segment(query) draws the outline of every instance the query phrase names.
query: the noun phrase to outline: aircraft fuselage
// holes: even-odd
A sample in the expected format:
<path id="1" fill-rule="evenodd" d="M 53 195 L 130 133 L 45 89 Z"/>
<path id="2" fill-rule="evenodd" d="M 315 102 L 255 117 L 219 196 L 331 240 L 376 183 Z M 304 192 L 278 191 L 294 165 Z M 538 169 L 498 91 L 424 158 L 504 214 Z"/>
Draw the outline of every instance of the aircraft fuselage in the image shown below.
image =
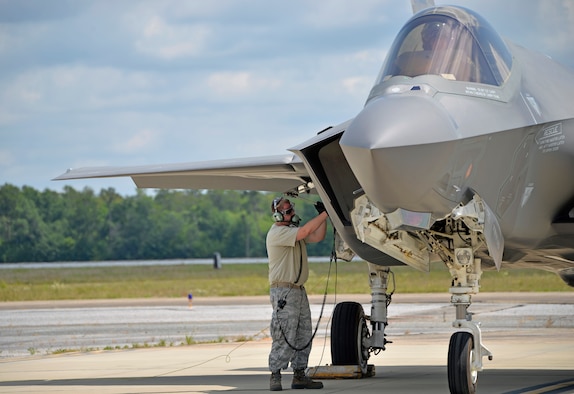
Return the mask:
<path id="1" fill-rule="evenodd" d="M 574 89 L 574 73 L 546 57 L 511 44 L 504 44 L 485 22 L 458 8 L 440 8 L 432 12 L 418 14 L 409 21 L 398 36 L 363 110 L 352 120 L 324 132 L 315 138 L 293 149 L 303 159 L 311 173 L 322 198 L 331 202 L 337 215 L 334 224 L 344 240 L 361 257 L 385 266 L 408 261 L 380 256 L 370 246 L 350 238 L 358 236 L 351 219 L 355 199 L 363 194 L 383 215 L 399 210 L 430 215 L 432 224 L 438 224 L 451 216 L 454 209 L 477 194 L 495 215 L 503 240 L 505 261 L 548 264 L 558 268 L 571 266 L 557 260 L 574 259 L 574 117 L 571 94 Z M 414 36 L 437 24 L 443 29 L 450 24 L 449 37 L 452 49 L 440 53 L 450 58 L 449 69 L 438 61 L 423 68 L 406 63 L 399 69 L 396 64 L 407 56 L 411 63 L 420 61 Z M 453 30 L 467 48 L 455 43 Z M 473 67 L 485 69 L 465 71 Z M 426 71 L 439 74 L 416 73 Z M 483 49 L 489 45 L 495 49 Z"/>

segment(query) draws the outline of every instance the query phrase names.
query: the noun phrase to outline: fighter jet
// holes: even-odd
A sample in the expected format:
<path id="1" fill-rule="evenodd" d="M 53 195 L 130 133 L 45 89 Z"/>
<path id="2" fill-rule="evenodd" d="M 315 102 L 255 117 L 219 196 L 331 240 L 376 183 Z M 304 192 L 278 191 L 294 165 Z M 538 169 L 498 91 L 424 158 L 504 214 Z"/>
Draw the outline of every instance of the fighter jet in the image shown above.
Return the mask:
<path id="1" fill-rule="evenodd" d="M 280 156 L 151 166 L 83 168 L 68 171 L 56 180 L 104 177 L 130 176 L 139 188 L 222 189 L 270 191 L 294 196 L 314 192 L 323 200 L 335 230 L 337 257 L 349 261 L 356 256 L 368 263 L 372 305 L 369 316 L 358 302 L 338 303 L 333 314 L 331 349 L 334 365 L 358 365 L 365 373 L 370 356 L 386 348 L 387 307 L 390 303 L 389 280 L 392 276 L 391 266 L 405 265 L 424 272 L 436 261 L 447 265 L 452 278 L 448 291 L 457 313 L 448 352 L 448 382 L 451 393 L 475 393 L 484 357 L 492 358 L 492 353 L 483 345 L 481 330 L 468 311 L 473 295 L 479 292 L 483 268 L 537 268 L 558 273 L 568 285 L 574 286 L 574 107 L 571 95 L 574 90 L 574 72 L 547 57 L 503 40 L 488 22 L 472 10 L 453 6 L 435 6 L 418 11 L 399 31 L 362 110 L 352 119 L 324 130 Z"/>

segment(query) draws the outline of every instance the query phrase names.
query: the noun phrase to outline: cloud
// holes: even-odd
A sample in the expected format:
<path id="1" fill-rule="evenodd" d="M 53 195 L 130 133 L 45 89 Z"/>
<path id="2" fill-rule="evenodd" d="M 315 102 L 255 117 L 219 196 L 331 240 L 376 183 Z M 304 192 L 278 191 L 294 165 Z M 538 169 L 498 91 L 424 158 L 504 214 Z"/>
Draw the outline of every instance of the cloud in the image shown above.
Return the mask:
<path id="1" fill-rule="evenodd" d="M 117 152 L 130 154 L 142 152 L 151 150 L 155 146 L 159 138 L 159 133 L 155 131 L 146 129 L 147 130 L 141 130 L 134 134 L 126 140 L 115 144 L 113 149 Z"/>
<path id="2" fill-rule="evenodd" d="M 351 118 L 362 108 L 393 38 L 411 15 L 410 3 L 381 0 L 317 2 L 297 0 L 287 3 L 262 0 L 221 0 L 209 2 L 169 0 L 114 1 L 110 0 L 52 0 L 0 1 L 0 166 L 0 179 L 20 185 L 27 184 L 37 187 L 62 187 L 48 180 L 68 167 L 80 164 L 129 165 L 201 160 L 282 153 L 322 129 Z M 572 0 L 521 1 L 459 0 L 454 2 L 477 10 L 505 36 L 524 46 L 540 50 L 574 67 L 574 21 Z M 133 193 L 133 183 L 124 179 L 112 184 L 126 184 L 125 193 Z M 73 183 L 74 187 L 97 184 L 91 180 Z"/>
<path id="3" fill-rule="evenodd" d="M 22 1 L 2 0 L 0 3 L 0 22 L 10 23 L 29 22 L 34 22 L 50 20 L 58 20 L 71 17 L 76 15 L 83 9 L 88 6 L 85 2 L 70 0 L 66 0 L 52 1 L 48 2 L 44 0 L 26 0 Z"/>
<path id="4" fill-rule="evenodd" d="M 282 84 L 280 80 L 271 78 L 266 78 L 261 76 L 257 76 L 252 73 L 243 71 L 237 72 L 226 72 L 214 73 L 209 76 L 207 80 L 207 85 L 215 95 L 221 97 L 230 95 L 239 96 L 251 95 L 263 90 L 274 90 L 279 88 Z"/>
<path id="5" fill-rule="evenodd" d="M 136 40 L 135 44 L 135 48 L 139 51 L 148 55 L 168 60 L 197 55 L 204 49 L 211 34 L 210 28 L 202 25 L 169 25 L 161 16 L 155 15 L 144 25 L 140 39 Z"/>
<path id="6" fill-rule="evenodd" d="M 352 26 L 377 23 L 376 24 L 382 25 L 391 18 L 393 14 L 400 10 L 410 7 L 409 2 L 405 0 L 404 4 L 399 4 L 395 1 L 382 0 L 364 0 L 359 4 L 353 1 L 345 0 L 332 0 L 328 2 L 310 2 L 304 5 L 308 8 L 303 14 L 305 22 L 312 26 L 320 28 L 343 28 Z"/>
<path id="7" fill-rule="evenodd" d="M 0 149 L 0 167 L 6 167 L 10 166 L 16 162 L 14 155 L 8 150 L 4 149 Z"/>
<path id="8" fill-rule="evenodd" d="M 161 96 L 163 78 L 157 74 L 106 67 L 90 67 L 74 65 L 63 65 L 24 71 L 12 80 L 5 80 L 0 84 L 2 88 L 0 92 L 0 106 L 11 110 L 17 113 L 28 113 L 38 117 L 40 113 L 51 112 L 67 113 L 73 110 L 96 111 L 108 108 L 113 108 L 143 105 L 161 101 Z"/>

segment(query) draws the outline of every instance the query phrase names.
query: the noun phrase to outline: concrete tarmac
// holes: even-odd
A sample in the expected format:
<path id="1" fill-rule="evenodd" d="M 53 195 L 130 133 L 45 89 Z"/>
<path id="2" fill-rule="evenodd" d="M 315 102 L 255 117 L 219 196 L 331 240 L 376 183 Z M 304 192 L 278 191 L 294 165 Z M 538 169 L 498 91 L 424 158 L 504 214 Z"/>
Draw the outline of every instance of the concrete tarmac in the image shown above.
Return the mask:
<path id="1" fill-rule="evenodd" d="M 267 336 L 251 342 L 232 342 L 186 346 L 135 348 L 124 350 L 103 350 L 44 355 L 8 356 L 0 355 L 0 393 L 6 393 L 214 393 L 228 391 L 251 393 L 269 391 L 267 360 L 271 342 Z M 484 360 L 485 370 L 479 374 L 478 393 L 574 393 L 574 298 L 572 293 L 556 294 L 526 294 L 479 295 L 473 305 L 476 320 L 483 321 L 483 341 L 494 355 L 494 361 Z M 359 379 L 324 380 L 323 393 L 359 392 L 364 393 L 448 393 L 446 362 L 449 338 L 453 330 L 450 326 L 449 304 L 443 295 L 398 296 L 391 307 L 389 335 L 393 343 L 388 345 L 387 350 L 369 360 L 375 367 L 375 377 Z M 129 301 L 105 302 L 88 302 L 89 306 L 66 303 L 41 305 L 6 303 L 0 305 L 0 315 L 10 320 L 23 311 L 42 314 L 71 309 L 82 311 L 92 308 L 95 314 L 101 308 L 124 308 L 128 302 L 134 309 L 143 304 L 161 308 L 164 303 L 174 310 L 173 301 Z M 329 335 L 316 335 L 309 365 L 314 366 L 331 364 Z M 194 307 L 218 308 L 222 302 L 226 308 L 233 304 L 266 308 L 264 297 L 249 299 L 198 300 Z M 291 370 L 283 373 L 283 390 L 290 390 Z M 8 323 L 0 327 L 2 339 L 9 330 Z"/>

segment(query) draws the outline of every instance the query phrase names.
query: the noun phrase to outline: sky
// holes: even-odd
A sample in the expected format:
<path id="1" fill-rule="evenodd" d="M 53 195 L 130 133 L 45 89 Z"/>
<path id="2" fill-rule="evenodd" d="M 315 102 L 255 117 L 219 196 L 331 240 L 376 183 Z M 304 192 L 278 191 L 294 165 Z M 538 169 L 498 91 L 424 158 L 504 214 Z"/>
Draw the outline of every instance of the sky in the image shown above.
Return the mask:
<path id="1" fill-rule="evenodd" d="M 285 154 L 287 149 L 313 137 L 319 131 L 352 118 L 361 110 L 395 35 L 412 15 L 410 1 L 388 0 L 273 1 L 269 0 L 136 0 L 0 0 L 0 186 L 6 184 L 61 191 L 66 184 L 80 190 L 88 186 L 97 192 L 110 186 L 123 195 L 135 194 L 136 189 L 130 178 L 57 182 L 50 181 L 70 167 L 160 164 Z M 454 0 L 449 3 L 465 6 L 484 16 L 505 39 L 546 54 L 574 69 L 574 0 Z"/>

